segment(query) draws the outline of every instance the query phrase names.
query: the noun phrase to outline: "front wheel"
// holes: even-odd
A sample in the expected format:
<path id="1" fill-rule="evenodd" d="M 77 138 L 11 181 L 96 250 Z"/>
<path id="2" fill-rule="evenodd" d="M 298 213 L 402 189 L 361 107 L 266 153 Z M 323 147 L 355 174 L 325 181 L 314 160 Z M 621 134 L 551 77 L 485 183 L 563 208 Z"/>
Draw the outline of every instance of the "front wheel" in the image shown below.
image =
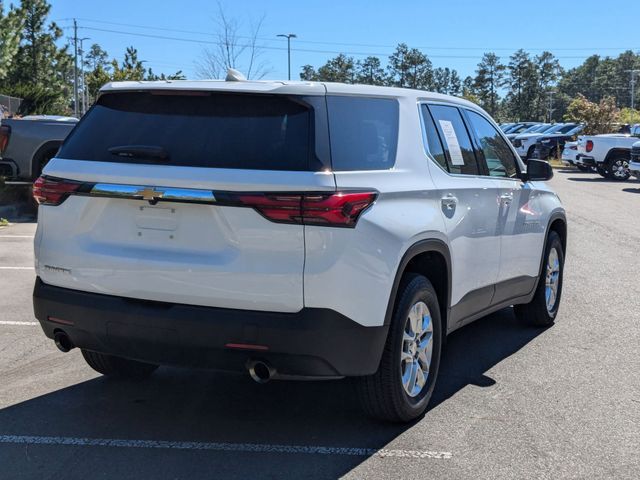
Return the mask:
<path id="1" fill-rule="evenodd" d="M 142 379 L 151 375 L 158 367 L 158 365 L 150 364 L 87 350 L 81 350 L 84 358 L 88 365 L 97 372 L 106 376 L 135 379 Z"/>
<path id="2" fill-rule="evenodd" d="M 409 274 L 404 280 L 399 291 L 394 312 L 387 339 L 378 370 L 374 375 L 356 379 L 359 396 L 366 412 L 375 418 L 396 422 L 405 422 L 415 419 L 424 413 L 432 395 L 439 367 L 442 338 L 442 330 L 439 306 L 436 292 L 428 279 L 421 275 Z"/>
<path id="3" fill-rule="evenodd" d="M 515 305 L 515 312 L 518 318 L 526 323 L 534 326 L 547 327 L 553 325 L 559 308 L 562 290 L 564 259 L 562 243 L 557 232 L 551 231 L 548 237 L 544 253 L 544 262 L 541 275 L 533 298 L 529 304 Z"/>

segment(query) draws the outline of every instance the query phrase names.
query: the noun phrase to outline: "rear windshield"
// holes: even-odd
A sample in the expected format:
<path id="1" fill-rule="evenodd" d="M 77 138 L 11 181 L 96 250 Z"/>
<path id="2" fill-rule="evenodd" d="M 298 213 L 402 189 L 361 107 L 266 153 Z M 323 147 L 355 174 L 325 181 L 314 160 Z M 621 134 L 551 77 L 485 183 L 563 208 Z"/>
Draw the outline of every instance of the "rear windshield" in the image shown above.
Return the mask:
<path id="1" fill-rule="evenodd" d="M 270 95 L 210 93 L 129 92 L 103 95 L 65 142 L 58 156 L 62 158 L 108 162 L 159 164 L 194 167 L 275 170 L 320 170 L 322 166 L 313 153 L 313 109 L 303 98 Z M 162 151 L 162 155 L 146 155 L 139 152 Z"/>

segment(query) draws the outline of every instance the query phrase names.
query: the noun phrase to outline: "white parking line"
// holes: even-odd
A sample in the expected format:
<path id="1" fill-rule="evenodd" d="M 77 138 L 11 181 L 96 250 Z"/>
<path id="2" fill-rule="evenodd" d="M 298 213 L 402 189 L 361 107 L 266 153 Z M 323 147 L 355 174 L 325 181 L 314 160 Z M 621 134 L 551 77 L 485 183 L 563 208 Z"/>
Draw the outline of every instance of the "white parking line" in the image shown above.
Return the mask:
<path id="1" fill-rule="evenodd" d="M 24 266 L 0 266 L 0 270 L 32 270 L 35 268 L 31 266 L 30 267 Z"/>
<path id="2" fill-rule="evenodd" d="M 130 448 L 172 449 L 181 450 L 202 450 L 232 452 L 265 453 L 304 454 L 381 457 L 450 459 L 453 455 L 449 452 L 443 452 L 412 450 L 357 448 L 293 445 L 234 443 L 185 442 L 171 441 L 121 439 L 112 439 L 69 437 L 32 436 L 0 435 L 0 443 L 11 444 L 46 445 L 111 447 Z"/>
<path id="3" fill-rule="evenodd" d="M 32 322 L 16 321 L 0 321 L 0 325 L 17 325 L 32 326 L 40 324 L 37 322 Z"/>

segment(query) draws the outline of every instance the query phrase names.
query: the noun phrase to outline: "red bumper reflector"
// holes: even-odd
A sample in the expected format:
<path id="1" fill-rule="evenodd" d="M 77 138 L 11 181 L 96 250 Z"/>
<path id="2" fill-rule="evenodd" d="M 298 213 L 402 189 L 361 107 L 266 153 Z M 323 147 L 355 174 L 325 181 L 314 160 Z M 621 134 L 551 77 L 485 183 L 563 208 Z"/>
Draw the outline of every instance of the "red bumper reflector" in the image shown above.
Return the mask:
<path id="1" fill-rule="evenodd" d="M 47 319 L 50 322 L 64 325 L 73 326 L 75 322 L 71 321 L 62 319 L 56 317 L 48 316 Z"/>
<path id="2" fill-rule="evenodd" d="M 225 344 L 226 349 L 227 348 L 243 350 L 257 350 L 264 351 L 269 350 L 269 347 L 264 345 L 259 345 L 239 343 L 229 343 Z"/>

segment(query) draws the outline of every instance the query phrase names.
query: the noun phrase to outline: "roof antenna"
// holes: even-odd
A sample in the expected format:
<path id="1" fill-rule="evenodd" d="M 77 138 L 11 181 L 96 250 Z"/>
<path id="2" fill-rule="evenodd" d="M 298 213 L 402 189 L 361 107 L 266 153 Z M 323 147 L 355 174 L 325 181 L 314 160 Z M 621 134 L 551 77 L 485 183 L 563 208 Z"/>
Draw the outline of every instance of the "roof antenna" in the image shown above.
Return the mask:
<path id="1" fill-rule="evenodd" d="M 232 68 L 228 68 L 227 73 L 225 80 L 226 81 L 246 81 L 247 79 L 241 72 L 237 70 Z"/>

